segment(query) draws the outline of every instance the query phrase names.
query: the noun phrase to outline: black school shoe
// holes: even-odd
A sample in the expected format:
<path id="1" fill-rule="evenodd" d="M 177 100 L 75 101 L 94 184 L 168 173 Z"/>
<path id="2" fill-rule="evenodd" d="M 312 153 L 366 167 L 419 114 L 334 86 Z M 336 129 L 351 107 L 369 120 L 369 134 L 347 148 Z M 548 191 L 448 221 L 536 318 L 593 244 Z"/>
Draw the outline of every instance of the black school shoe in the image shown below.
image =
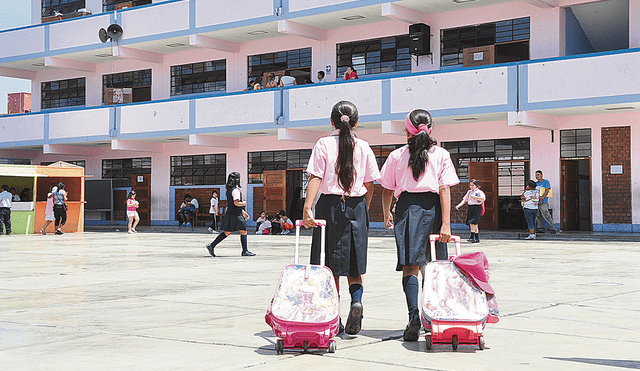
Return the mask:
<path id="1" fill-rule="evenodd" d="M 251 252 L 247 250 L 246 250 L 242 252 L 241 256 L 255 256 L 256 254 Z"/>
<path id="2" fill-rule="evenodd" d="M 339 329 L 338 334 L 344 333 L 345 328 L 341 321 L 341 318 L 339 318 Z"/>
<path id="3" fill-rule="evenodd" d="M 403 340 L 406 341 L 414 342 L 418 340 L 420 328 L 422 327 L 419 317 L 415 317 L 410 320 L 410 321 L 405 330 L 403 334 Z"/>
<path id="4" fill-rule="evenodd" d="M 349 335 L 355 335 L 359 333 L 361 329 L 361 322 L 363 317 L 362 312 L 363 314 L 363 304 L 359 301 L 355 301 L 351 303 L 349 314 L 345 328 L 345 333 Z"/>
<path id="5" fill-rule="evenodd" d="M 207 244 L 206 247 L 209 253 L 212 257 L 216 257 L 216 255 L 214 253 L 212 244 Z"/>

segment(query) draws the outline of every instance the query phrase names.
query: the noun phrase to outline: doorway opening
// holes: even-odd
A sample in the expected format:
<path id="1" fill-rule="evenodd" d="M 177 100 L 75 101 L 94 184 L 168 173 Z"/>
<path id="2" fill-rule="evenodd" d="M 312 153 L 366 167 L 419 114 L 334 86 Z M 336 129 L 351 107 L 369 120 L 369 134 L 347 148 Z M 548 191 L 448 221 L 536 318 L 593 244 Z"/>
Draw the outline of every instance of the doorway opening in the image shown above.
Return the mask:
<path id="1" fill-rule="evenodd" d="M 561 166 L 562 170 L 561 177 L 561 229 L 567 231 L 588 231 L 592 230 L 591 200 L 591 178 L 590 180 L 591 169 L 590 158 L 584 159 L 561 159 Z"/>

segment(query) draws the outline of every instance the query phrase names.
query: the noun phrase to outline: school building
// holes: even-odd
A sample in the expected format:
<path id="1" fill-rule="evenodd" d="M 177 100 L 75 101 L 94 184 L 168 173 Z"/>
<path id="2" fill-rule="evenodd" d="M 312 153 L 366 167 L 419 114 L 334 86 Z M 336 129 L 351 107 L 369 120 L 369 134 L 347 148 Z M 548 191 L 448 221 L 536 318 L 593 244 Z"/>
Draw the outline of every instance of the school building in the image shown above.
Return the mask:
<path id="1" fill-rule="evenodd" d="M 0 75 L 32 80 L 32 113 L 0 116 L 0 162 L 46 164 L 61 160 L 84 167 L 96 179 L 112 179 L 113 211 L 87 210 L 86 223 L 125 222 L 124 199 L 130 189 L 138 190 L 144 224 L 177 225 L 176 209 L 186 192 L 196 197 L 206 215 L 212 188 L 223 191 L 227 173 L 240 172 L 250 214 L 286 210 L 292 219 L 300 217 L 307 182 L 306 165 L 315 141 L 331 131 L 329 116 L 332 105 L 341 100 L 354 101 L 361 115 L 356 135 L 370 143 L 381 166 L 389 152 L 406 143 L 402 121 L 410 110 L 423 107 L 434 115 L 433 136 L 450 151 L 462 183 L 453 189 L 452 206 L 458 203 L 468 187 L 468 179 L 477 178 L 488 197 L 481 229 L 525 229 L 519 198 L 525 181 L 539 168 L 554 188 L 550 203 L 557 229 L 640 232 L 640 176 L 640 163 L 640 0 L 405 0 L 401 1 L 353 0 L 32 0 L 32 26 L 0 31 Z M 283 75 L 287 70 L 296 78 L 297 86 L 246 91 L 249 82 Z M 376 186 L 371 212 L 372 227 L 382 228 L 380 185 Z M 462 227 L 467 210 L 452 210 L 453 222 Z M 343 82 L 343 73 L 351 64 L 360 78 Z M 324 71 L 326 82 L 318 83 L 318 71 Z"/>

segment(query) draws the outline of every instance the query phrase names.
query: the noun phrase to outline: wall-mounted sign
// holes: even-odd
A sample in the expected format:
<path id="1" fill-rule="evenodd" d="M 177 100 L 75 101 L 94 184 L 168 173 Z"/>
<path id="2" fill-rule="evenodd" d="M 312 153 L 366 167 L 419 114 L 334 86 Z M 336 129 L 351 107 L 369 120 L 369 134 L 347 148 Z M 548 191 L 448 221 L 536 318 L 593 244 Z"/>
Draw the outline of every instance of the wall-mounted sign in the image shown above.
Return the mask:
<path id="1" fill-rule="evenodd" d="M 611 165 L 610 169 L 610 173 L 613 174 L 623 174 L 623 166 L 621 165 Z"/>

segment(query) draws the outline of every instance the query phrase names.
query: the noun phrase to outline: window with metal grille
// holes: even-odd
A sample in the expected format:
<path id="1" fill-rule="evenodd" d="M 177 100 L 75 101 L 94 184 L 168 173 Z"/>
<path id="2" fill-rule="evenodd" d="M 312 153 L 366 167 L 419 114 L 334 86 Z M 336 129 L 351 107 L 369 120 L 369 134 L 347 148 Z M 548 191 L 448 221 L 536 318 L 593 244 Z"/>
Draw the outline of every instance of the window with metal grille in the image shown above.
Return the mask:
<path id="1" fill-rule="evenodd" d="M 131 71 L 106 75 L 103 75 L 103 104 L 105 101 L 104 93 L 106 88 L 132 88 L 133 102 L 151 101 L 152 69 L 143 70 Z"/>
<path id="2" fill-rule="evenodd" d="M 560 130 L 560 158 L 567 158 L 591 157 L 591 128 L 582 129 Z"/>
<path id="3" fill-rule="evenodd" d="M 263 184 L 263 171 L 268 170 L 306 169 L 312 150 L 310 149 L 301 149 L 299 150 L 248 152 L 248 159 L 249 179 L 248 183 L 253 184 Z"/>
<path id="4" fill-rule="evenodd" d="M 128 6 L 129 7 L 144 5 L 153 3 L 152 2 L 152 0 L 103 0 L 103 10 L 104 12 L 111 11 L 115 10 L 116 6 L 116 5 L 121 4 L 129 3 Z"/>
<path id="5" fill-rule="evenodd" d="M 530 17 L 516 19 L 478 25 L 454 28 L 441 30 L 441 66 L 454 66 L 463 64 L 463 49 L 468 48 L 491 45 L 503 45 L 497 55 L 496 62 L 507 62 L 505 61 L 528 59 L 528 44 L 523 46 L 518 43 L 511 45 L 510 43 L 529 40 L 530 36 Z M 526 51 L 521 49 L 526 47 Z M 516 54 L 511 56 L 507 54 Z"/>
<path id="6" fill-rule="evenodd" d="M 80 9 L 85 8 L 85 0 L 42 0 L 41 16 L 44 17 L 52 16 L 56 12 L 64 14 L 75 12 Z"/>
<path id="7" fill-rule="evenodd" d="M 392 151 L 405 145 L 406 144 L 397 144 L 393 145 L 386 145 L 370 146 L 374 153 L 376 157 L 376 161 L 379 169 L 381 169 L 389 155 Z"/>
<path id="8" fill-rule="evenodd" d="M 226 154 L 208 154 L 204 155 L 171 156 L 170 160 L 171 172 L 171 181 L 170 185 L 174 186 L 187 185 L 213 185 L 226 184 Z"/>
<path id="9" fill-rule="evenodd" d="M 130 187 L 132 184 L 132 176 L 140 174 L 151 174 L 151 157 L 146 157 L 142 158 L 114 159 L 102 159 L 102 179 L 113 179 L 112 183 L 113 187 Z"/>
<path id="10" fill-rule="evenodd" d="M 411 57 L 409 49 L 409 35 L 399 35 L 388 37 L 337 44 L 336 48 L 337 58 L 337 79 L 341 79 L 348 66 L 352 66 L 359 76 L 392 72 L 401 71 L 411 71 Z"/>
<path id="11" fill-rule="evenodd" d="M 66 160 L 62 161 L 67 163 L 85 168 L 86 168 L 86 161 L 84 160 Z M 50 161 L 52 162 L 41 162 L 42 167 L 43 166 L 47 166 L 52 164 L 56 162 Z"/>
<path id="12" fill-rule="evenodd" d="M 171 95 L 181 95 L 220 91 L 226 91 L 226 60 L 220 60 L 203 62 L 180 65 L 171 67 Z"/>
<path id="13" fill-rule="evenodd" d="M 528 177 L 529 170 L 526 161 L 530 159 L 530 138 L 510 138 L 508 139 L 500 139 L 475 141 L 443 142 L 441 146 L 449 151 L 458 175 L 459 179 L 469 179 L 469 162 L 502 162 L 498 164 L 498 196 L 511 196 L 521 194 L 525 181 Z"/>
<path id="14" fill-rule="evenodd" d="M 78 78 L 63 80 L 44 82 L 41 83 L 41 105 L 42 109 L 85 105 L 85 77 L 81 78 Z"/>
<path id="15" fill-rule="evenodd" d="M 247 82 L 261 78 L 266 73 L 289 70 L 292 71 L 292 76 L 298 80 L 311 76 L 310 68 L 312 64 L 312 48 L 299 49 L 254 55 L 248 56 L 248 78 Z M 304 80 L 298 81 L 300 83 Z"/>

